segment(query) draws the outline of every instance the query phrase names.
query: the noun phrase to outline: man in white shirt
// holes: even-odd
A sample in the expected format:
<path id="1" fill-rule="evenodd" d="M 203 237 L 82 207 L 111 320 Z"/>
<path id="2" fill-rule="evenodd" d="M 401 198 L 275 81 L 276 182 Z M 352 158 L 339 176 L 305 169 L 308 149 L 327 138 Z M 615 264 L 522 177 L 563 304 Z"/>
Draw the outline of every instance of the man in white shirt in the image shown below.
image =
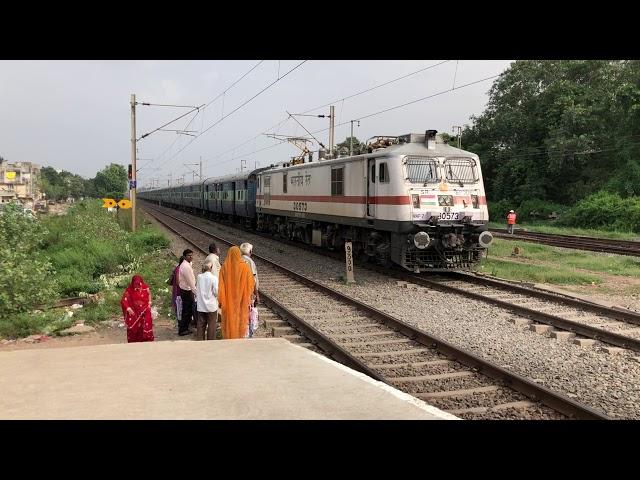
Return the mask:
<path id="1" fill-rule="evenodd" d="M 249 243 L 242 243 L 239 248 L 240 248 L 242 255 L 242 259 L 250 268 L 252 272 L 254 279 L 254 295 L 253 299 L 256 306 L 260 302 L 259 297 L 259 284 L 257 270 L 255 263 L 251 257 L 252 253 L 253 245 Z"/>
<path id="2" fill-rule="evenodd" d="M 218 313 L 218 303 L 217 299 L 218 291 L 218 277 L 212 274 L 213 262 L 210 260 L 205 260 L 203 267 L 204 272 L 198 275 L 197 280 L 197 305 L 198 315 L 196 336 L 196 340 L 205 340 L 205 330 L 207 340 L 214 340 L 216 336 Z"/>
<path id="3" fill-rule="evenodd" d="M 192 268 L 193 254 L 193 250 L 187 249 L 183 252 L 184 260 L 180 266 L 179 273 L 179 282 L 180 294 L 182 301 L 182 314 L 179 326 L 179 336 L 185 336 L 193 332 L 188 329 L 193 319 L 195 296 L 197 292 L 194 273 Z"/>
<path id="4" fill-rule="evenodd" d="M 203 265 L 208 261 L 211 261 L 213 266 L 211 271 L 214 276 L 218 277 L 219 272 L 221 267 L 219 260 L 219 250 L 215 243 L 211 243 L 208 248 L 209 254 L 205 259 Z M 204 272 L 204 266 L 203 269 Z"/>

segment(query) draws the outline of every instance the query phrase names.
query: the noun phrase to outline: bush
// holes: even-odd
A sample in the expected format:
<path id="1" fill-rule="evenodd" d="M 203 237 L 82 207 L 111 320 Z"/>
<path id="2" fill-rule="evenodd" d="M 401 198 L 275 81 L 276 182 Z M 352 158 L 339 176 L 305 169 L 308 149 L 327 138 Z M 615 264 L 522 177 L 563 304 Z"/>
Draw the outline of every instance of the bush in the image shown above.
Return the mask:
<path id="1" fill-rule="evenodd" d="M 151 251 L 166 248 L 170 245 L 169 239 L 159 232 L 155 231 L 150 231 L 142 231 L 135 235 L 133 238 L 132 244 L 136 250 Z"/>
<path id="2" fill-rule="evenodd" d="M 555 203 L 537 199 L 533 199 L 529 200 L 524 200 L 516 210 L 518 214 L 518 221 L 524 221 L 547 220 L 552 213 L 558 214 L 565 211 L 566 207 Z"/>
<path id="3" fill-rule="evenodd" d="M 21 207 L 16 205 L 7 205 L 0 215 L 0 318 L 5 318 L 12 315 L 32 309 L 36 306 L 50 301 L 56 295 L 56 283 L 52 276 L 53 271 L 51 265 L 46 257 L 39 253 L 39 249 L 42 244 L 47 231 L 37 220 L 24 215 Z"/>
<path id="4" fill-rule="evenodd" d="M 515 207 L 513 202 L 507 199 L 503 199 L 495 202 L 488 202 L 489 215 L 489 219 L 494 222 L 498 222 L 501 223 L 505 222 L 505 219 L 508 212 Z"/>
<path id="5" fill-rule="evenodd" d="M 602 229 L 640 232 L 640 197 L 631 197 L 623 199 L 616 193 L 600 191 L 584 199 L 574 206 L 557 222 L 562 225 L 586 228 L 598 228 Z"/>

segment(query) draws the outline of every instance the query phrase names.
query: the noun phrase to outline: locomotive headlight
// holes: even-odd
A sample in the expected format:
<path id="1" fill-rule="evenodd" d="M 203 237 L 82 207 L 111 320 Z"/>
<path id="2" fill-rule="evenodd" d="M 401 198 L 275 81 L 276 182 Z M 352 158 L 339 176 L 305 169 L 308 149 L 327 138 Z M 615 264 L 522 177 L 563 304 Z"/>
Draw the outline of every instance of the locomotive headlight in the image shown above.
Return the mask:
<path id="1" fill-rule="evenodd" d="M 453 201 L 453 196 L 451 195 L 440 195 L 439 194 L 438 199 L 439 206 L 453 206 L 454 202 Z"/>
<path id="2" fill-rule="evenodd" d="M 422 231 L 415 234 L 413 240 L 414 241 L 414 245 L 419 249 L 423 249 L 427 248 L 430 242 L 430 237 L 427 232 L 422 232 Z"/>
<path id="3" fill-rule="evenodd" d="M 493 239 L 493 238 L 492 234 L 488 231 L 484 231 L 479 235 L 478 239 L 478 243 L 479 243 L 481 247 L 486 248 L 492 243 Z"/>

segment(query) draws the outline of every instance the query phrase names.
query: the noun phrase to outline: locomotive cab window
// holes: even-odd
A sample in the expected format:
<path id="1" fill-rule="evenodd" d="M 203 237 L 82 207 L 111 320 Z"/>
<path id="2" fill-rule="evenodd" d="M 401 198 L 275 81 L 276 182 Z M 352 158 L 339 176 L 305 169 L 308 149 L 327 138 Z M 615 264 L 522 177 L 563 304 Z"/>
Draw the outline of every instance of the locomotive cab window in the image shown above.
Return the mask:
<path id="1" fill-rule="evenodd" d="M 425 186 L 429 183 L 434 183 L 438 181 L 437 167 L 437 163 L 435 159 L 430 157 L 414 156 L 408 156 L 406 159 L 406 166 L 407 180 L 412 183 L 419 183 Z"/>
<path id="2" fill-rule="evenodd" d="M 375 183 L 375 164 L 372 164 L 371 167 L 370 177 L 370 181 L 373 183 Z"/>
<path id="3" fill-rule="evenodd" d="M 331 173 L 331 196 L 343 196 L 343 177 L 344 167 L 338 167 L 336 168 L 332 168 Z"/>
<path id="4" fill-rule="evenodd" d="M 283 193 L 287 193 L 287 172 L 283 173 Z"/>
<path id="5" fill-rule="evenodd" d="M 389 183 L 390 180 L 389 177 L 388 167 L 386 162 L 384 162 L 379 165 L 379 181 L 382 183 Z"/>
<path id="6" fill-rule="evenodd" d="M 458 183 L 462 184 L 467 183 L 474 183 L 478 181 L 475 167 L 476 163 L 474 159 L 466 157 L 450 157 L 445 160 L 444 166 L 446 181 Z"/>

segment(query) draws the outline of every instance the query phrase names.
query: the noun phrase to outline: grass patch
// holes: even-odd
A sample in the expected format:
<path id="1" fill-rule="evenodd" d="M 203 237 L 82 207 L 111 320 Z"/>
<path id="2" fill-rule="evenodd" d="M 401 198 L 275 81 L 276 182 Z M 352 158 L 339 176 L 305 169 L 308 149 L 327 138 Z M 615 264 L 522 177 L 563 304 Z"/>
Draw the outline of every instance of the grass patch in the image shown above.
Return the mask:
<path id="1" fill-rule="evenodd" d="M 56 311 L 46 311 L 39 313 L 22 313 L 13 315 L 10 317 L 0 319 L 0 336 L 10 338 L 15 338 L 24 337 L 36 333 L 45 332 L 47 327 L 62 319 L 64 312 Z"/>
<path id="2" fill-rule="evenodd" d="M 477 271 L 501 278 L 511 280 L 535 283 L 546 283 L 560 285 L 582 285 L 599 284 L 603 281 L 596 275 L 580 272 L 574 270 L 563 266 L 558 266 L 550 268 L 542 268 L 538 265 L 524 264 L 514 262 L 498 258 L 489 258 L 482 261 Z"/>
<path id="3" fill-rule="evenodd" d="M 488 259 L 514 259 L 511 254 L 517 245 L 520 253 L 516 258 L 530 261 L 541 267 L 550 269 L 561 268 L 587 270 L 596 273 L 625 276 L 640 276 L 640 258 L 566 249 L 527 242 L 496 239 L 488 250 Z"/>
<path id="4" fill-rule="evenodd" d="M 639 241 L 640 237 L 637 233 L 625 231 L 610 231 L 594 229 L 585 229 L 581 228 L 557 226 L 550 222 L 542 222 L 538 223 L 530 222 L 525 222 L 516 224 L 516 228 L 523 228 L 529 231 L 552 234 L 569 235 L 583 236 L 621 240 L 632 240 Z M 488 223 L 489 228 L 506 228 L 506 223 L 492 222 Z"/>
<path id="5" fill-rule="evenodd" d="M 101 276 L 131 273 L 139 268 L 139 258 L 146 253 L 167 247 L 170 241 L 151 224 L 139 217 L 137 233 L 130 233 L 119 224 L 123 220 L 114 213 L 107 212 L 98 201 L 88 201 L 72 207 L 67 215 L 48 218 L 44 223 L 49 232 L 45 240 L 45 253 L 50 259 L 59 281 L 59 295 L 64 296 L 74 296 L 82 292 L 95 293 L 103 287 Z"/>

